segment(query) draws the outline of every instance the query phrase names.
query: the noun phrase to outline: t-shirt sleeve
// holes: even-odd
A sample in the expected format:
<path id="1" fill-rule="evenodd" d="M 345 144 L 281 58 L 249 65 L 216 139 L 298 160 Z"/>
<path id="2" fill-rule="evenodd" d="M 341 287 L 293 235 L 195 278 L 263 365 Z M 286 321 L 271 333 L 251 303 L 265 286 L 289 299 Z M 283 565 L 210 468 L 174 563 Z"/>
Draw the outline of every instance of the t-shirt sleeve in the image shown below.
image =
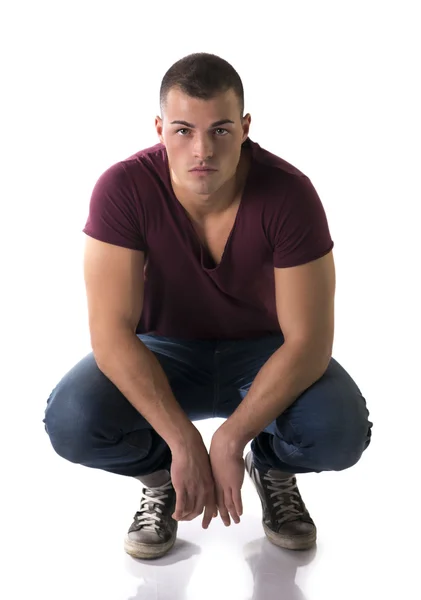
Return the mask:
<path id="1" fill-rule="evenodd" d="M 117 163 L 105 171 L 99 178 L 95 185 L 90 199 L 89 214 L 83 232 L 89 236 L 101 241 L 131 249 L 146 251 L 143 208 L 129 176 L 122 163 Z"/>
<path id="2" fill-rule="evenodd" d="M 281 268 L 297 266 L 320 258 L 332 250 L 334 244 L 332 240 L 325 211 L 318 194 L 310 180 L 306 175 L 292 176 L 282 201 L 277 203 L 277 213 L 271 224 L 274 253 L 273 262 L 274 267 Z"/>

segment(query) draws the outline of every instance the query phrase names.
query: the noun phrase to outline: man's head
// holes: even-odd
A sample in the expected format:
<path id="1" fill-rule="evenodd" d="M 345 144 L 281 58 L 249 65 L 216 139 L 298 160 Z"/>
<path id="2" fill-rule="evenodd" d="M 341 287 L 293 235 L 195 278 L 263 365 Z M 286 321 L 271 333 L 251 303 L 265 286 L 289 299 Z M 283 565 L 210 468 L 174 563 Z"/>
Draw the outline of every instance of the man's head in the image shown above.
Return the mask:
<path id="1" fill-rule="evenodd" d="M 247 139 L 251 118 L 249 114 L 243 117 L 244 103 L 243 87 L 239 75 L 228 62 L 212 54 L 200 53 L 190 55 L 176 62 L 167 72 L 162 81 L 160 95 L 161 117 L 156 117 L 155 124 L 160 141 L 166 146 L 172 179 L 178 188 L 195 194 L 208 196 L 218 191 L 236 172 L 241 154 L 241 145 Z M 207 166 L 217 170 L 210 173 L 198 175 L 191 170 L 201 166 Z"/>

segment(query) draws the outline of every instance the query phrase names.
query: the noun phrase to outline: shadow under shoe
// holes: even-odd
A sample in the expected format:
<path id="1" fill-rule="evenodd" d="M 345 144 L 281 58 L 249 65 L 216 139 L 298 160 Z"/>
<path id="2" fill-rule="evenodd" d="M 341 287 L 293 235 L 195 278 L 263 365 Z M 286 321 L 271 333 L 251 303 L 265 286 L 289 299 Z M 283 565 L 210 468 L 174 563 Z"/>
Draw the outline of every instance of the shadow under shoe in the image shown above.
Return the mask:
<path id="1" fill-rule="evenodd" d="M 176 539 L 178 524 L 171 516 L 174 512 L 176 503 L 176 494 L 171 481 L 156 487 L 143 487 L 141 494 L 140 510 L 135 513 L 133 522 L 126 536 L 124 546 L 126 552 L 135 558 L 148 559 L 161 557 L 173 547 Z"/>

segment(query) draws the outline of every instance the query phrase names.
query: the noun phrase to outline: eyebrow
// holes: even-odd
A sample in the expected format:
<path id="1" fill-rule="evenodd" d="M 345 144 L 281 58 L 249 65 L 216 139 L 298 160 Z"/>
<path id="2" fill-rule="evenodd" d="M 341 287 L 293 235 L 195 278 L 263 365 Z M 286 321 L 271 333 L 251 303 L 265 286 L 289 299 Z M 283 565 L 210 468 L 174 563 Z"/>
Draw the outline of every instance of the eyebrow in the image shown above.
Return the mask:
<path id="1" fill-rule="evenodd" d="M 235 124 L 234 121 L 228 119 L 224 119 L 215 122 L 211 124 L 211 127 L 216 127 L 228 123 Z M 195 125 L 192 124 L 186 121 L 180 120 L 175 120 L 177 121 L 173 121 L 169 124 L 177 124 L 184 125 L 187 127 L 191 128 L 195 128 Z"/>

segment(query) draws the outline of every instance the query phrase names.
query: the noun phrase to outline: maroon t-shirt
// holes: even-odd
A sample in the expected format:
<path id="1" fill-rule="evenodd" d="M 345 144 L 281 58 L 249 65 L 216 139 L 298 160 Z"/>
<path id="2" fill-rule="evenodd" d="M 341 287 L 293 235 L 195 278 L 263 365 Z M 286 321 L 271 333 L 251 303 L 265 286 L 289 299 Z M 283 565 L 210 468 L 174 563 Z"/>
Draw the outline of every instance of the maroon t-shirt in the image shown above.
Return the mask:
<path id="1" fill-rule="evenodd" d="M 220 264 L 216 265 L 211 256 L 201 243 L 185 210 L 173 192 L 165 146 L 161 144 L 145 149 L 112 166 L 102 174 L 95 185 L 90 202 L 89 215 L 83 232 L 96 239 L 116 245 L 145 252 L 145 286 L 143 311 L 136 332 L 185 339 L 248 339 L 280 332 L 275 300 L 274 267 L 290 267 L 303 264 L 326 255 L 333 247 L 325 211 L 318 195 L 309 178 L 292 165 L 248 139 L 242 144 L 251 148 L 251 164 L 239 209 Z"/>

